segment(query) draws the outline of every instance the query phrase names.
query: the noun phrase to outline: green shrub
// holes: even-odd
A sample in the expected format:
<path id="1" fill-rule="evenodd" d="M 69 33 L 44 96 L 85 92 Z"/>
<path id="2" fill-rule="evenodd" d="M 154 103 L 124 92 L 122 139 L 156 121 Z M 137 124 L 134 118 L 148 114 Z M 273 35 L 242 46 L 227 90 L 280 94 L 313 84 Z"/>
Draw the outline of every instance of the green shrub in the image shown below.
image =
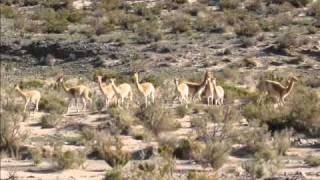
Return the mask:
<path id="1" fill-rule="evenodd" d="M 132 14 L 128 13 L 123 10 L 115 10 L 113 11 L 107 12 L 106 15 L 109 19 L 111 24 L 113 24 L 122 28 L 126 30 L 130 30 L 133 29 L 134 24 L 140 21 L 140 17 L 134 14 Z"/>
<path id="2" fill-rule="evenodd" d="M 308 157 L 304 160 L 306 164 L 307 163 L 309 166 L 313 167 L 317 167 L 320 166 L 320 156 L 316 156 L 308 155 L 310 156 L 306 156 Z"/>
<path id="3" fill-rule="evenodd" d="M 178 106 L 176 109 L 176 111 L 179 117 L 182 118 L 188 114 L 189 112 L 190 114 L 190 110 L 184 105 L 180 105 L 182 106 Z"/>
<path id="4" fill-rule="evenodd" d="M 166 17 L 166 26 L 172 31 L 170 32 L 177 33 L 182 33 L 191 30 L 191 20 L 189 16 L 185 14 L 176 13 L 175 15 Z"/>
<path id="5" fill-rule="evenodd" d="M 33 162 L 34 160 L 34 165 L 37 165 L 41 163 L 43 159 L 42 154 L 42 153 L 38 148 L 34 148 L 30 150 L 32 158 Z"/>
<path id="6" fill-rule="evenodd" d="M 41 98 L 39 105 L 39 108 L 49 113 L 53 113 L 62 114 L 65 112 L 66 112 L 68 104 L 63 100 L 59 98 L 61 96 L 57 93 L 53 92 L 50 92 L 52 93 L 46 92 Z"/>
<path id="7" fill-rule="evenodd" d="M 79 151 L 68 151 L 70 150 L 63 152 L 61 148 L 62 147 L 55 147 L 54 151 L 53 160 L 53 161 L 57 162 L 59 168 L 62 169 L 69 169 L 76 168 L 80 166 L 85 162 L 86 158 L 86 154 L 84 152 L 77 150 Z"/>
<path id="8" fill-rule="evenodd" d="M 222 23 L 218 21 L 220 20 L 221 22 L 221 18 L 217 17 L 217 14 L 211 13 L 209 13 L 209 14 L 203 17 L 204 16 L 199 16 L 195 22 L 195 29 L 199 31 L 206 32 L 223 32 L 224 29 Z M 213 18 L 214 17 L 216 18 Z"/>
<path id="9" fill-rule="evenodd" d="M 15 12 L 15 10 L 10 6 L 4 5 L 0 5 L 0 9 L 1 15 L 2 15 L 7 18 L 15 18 L 17 16 L 17 12 Z"/>
<path id="10" fill-rule="evenodd" d="M 162 33 L 161 28 L 159 24 L 159 22 L 155 22 L 144 21 L 137 23 L 135 26 L 135 31 L 137 34 L 138 35 L 137 40 L 138 43 L 148 43 L 156 41 L 159 41 L 162 37 Z"/>
<path id="11" fill-rule="evenodd" d="M 226 162 L 229 155 L 231 151 L 231 145 L 225 142 L 218 142 L 220 141 L 214 142 L 214 141 L 208 143 L 205 150 L 204 151 L 200 160 L 210 164 L 214 169 L 218 169 Z"/>
<path id="12" fill-rule="evenodd" d="M 163 81 L 164 81 L 161 77 L 153 74 L 149 75 L 143 79 L 143 82 L 148 82 L 152 83 L 155 87 L 155 88 L 159 87 L 163 85 Z"/>
<path id="13" fill-rule="evenodd" d="M 238 25 L 235 29 L 235 33 L 240 36 L 249 36 L 247 37 L 255 36 L 259 31 L 260 33 L 261 29 L 257 21 L 253 19 L 245 19 L 245 20 L 241 22 L 240 21 Z"/>
<path id="14" fill-rule="evenodd" d="M 119 168 L 114 168 L 111 170 L 106 172 L 105 176 L 105 180 L 122 180 L 124 179 L 122 173 L 121 169 Z"/>
<path id="15" fill-rule="evenodd" d="M 283 34 L 276 40 L 277 47 L 280 49 L 287 49 L 289 48 L 298 46 L 298 42 L 297 38 L 295 34 L 291 32 Z"/>
<path id="16" fill-rule="evenodd" d="M 234 0 L 220 0 L 220 7 L 223 9 L 235 9 L 239 7 L 240 6 L 240 2 L 242 1 Z"/>
<path id="17" fill-rule="evenodd" d="M 128 153 L 123 151 L 122 148 L 123 144 L 121 143 L 119 139 L 110 137 L 109 136 L 107 140 L 104 136 L 98 136 L 96 140 L 97 141 L 97 145 L 96 143 L 93 149 L 97 151 L 99 156 L 105 160 L 111 167 L 115 167 L 124 166 L 130 159 L 130 157 Z M 115 148 L 111 147 L 114 146 Z"/>
<path id="18" fill-rule="evenodd" d="M 44 81 L 40 80 L 27 80 L 20 82 L 20 86 L 24 88 L 42 88 L 44 85 Z"/>
<path id="19" fill-rule="evenodd" d="M 286 129 L 284 130 L 279 132 L 275 132 L 274 137 L 273 145 L 278 152 L 279 155 L 285 155 L 288 149 L 290 148 L 291 144 L 290 138 L 292 137 L 292 132 Z"/>
<path id="20" fill-rule="evenodd" d="M 19 151 L 22 144 L 27 137 L 27 134 L 22 132 L 21 131 L 19 123 L 21 121 L 22 117 L 21 110 L 20 112 L 8 111 L 6 107 L 3 107 L 5 111 L 1 112 L 0 115 L 0 144 L 0 149 L 5 152 L 10 153 L 10 155 L 19 158 Z"/>
<path id="21" fill-rule="evenodd" d="M 145 123 L 146 127 L 148 127 L 154 134 L 158 135 L 160 132 L 165 131 L 173 130 L 177 128 L 178 126 L 177 122 L 176 122 L 172 119 L 169 111 L 162 106 L 164 105 L 158 104 L 153 104 L 146 107 L 148 108 L 141 107 L 137 114 L 137 116 L 141 121 Z"/>
<path id="22" fill-rule="evenodd" d="M 312 16 L 320 17 L 320 3 L 319 1 L 315 1 L 317 2 L 312 3 L 308 10 L 308 14 Z"/>
<path id="23" fill-rule="evenodd" d="M 50 113 L 50 114 L 42 116 L 41 119 L 41 123 L 40 121 L 42 128 L 53 128 L 57 126 L 62 119 L 62 116 L 59 114 L 54 113 Z"/>
<path id="24" fill-rule="evenodd" d="M 107 11 L 118 9 L 122 7 L 124 3 L 123 0 L 102 0 L 100 4 L 100 7 Z"/>

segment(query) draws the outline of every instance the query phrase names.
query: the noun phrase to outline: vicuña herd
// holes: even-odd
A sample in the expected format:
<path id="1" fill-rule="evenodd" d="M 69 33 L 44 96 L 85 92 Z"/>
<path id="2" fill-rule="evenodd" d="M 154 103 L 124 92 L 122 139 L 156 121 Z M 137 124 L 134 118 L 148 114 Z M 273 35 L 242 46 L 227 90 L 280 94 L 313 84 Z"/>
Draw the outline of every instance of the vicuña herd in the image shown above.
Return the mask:
<path id="1" fill-rule="evenodd" d="M 192 101 L 201 100 L 202 96 L 204 95 L 207 101 L 207 105 L 223 105 L 225 95 L 224 90 L 221 86 L 217 85 L 217 81 L 211 72 L 207 71 L 206 72 L 203 79 L 201 82 L 191 82 L 186 80 L 174 78 L 174 82 L 177 95 L 179 102 L 187 107 L 191 99 Z M 129 83 L 116 84 L 116 79 L 112 78 L 109 84 L 104 84 L 102 76 L 96 76 L 99 88 L 104 99 L 106 108 L 107 108 L 113 100 L 119 107 L 124 105 L 126 103 L 127 109 L 133 98 L 133 90 Z M 263 98 L 267 96 L 275 98 L 278 105 L 285 105 L 285 99 L 292 91 L 295 82 L 297 82 L 297 78 L 293 76 L 289 78 L 287 85 L 283 85 L 277 81 L 267 80 L 260 81 L 257 87 L 260 93 L 257 103 L 261 103 Z M 91 90 L 88 86 L 82 85 L 78 85 L 67 87 L 64 81 L 64 76 L 62 75 L 57 78 L 57 84 L 69 95 L 69 103 L 67 113 L 69 112 L 69 108 L 74 100 L 77 112 L 79 112 L 78 101 L 80 100 L 82 104 L 82 110 L 86 109 L 88 104 L 92 105 Z M 149 82 L 140 83 L 138 74 L 136 72 L 134 75 L 135 84 L 138 91 L 144 98 L 145 108 L 149 104 L 155 102 L 155 88 L 153 84 Z M 22 91 L 18 85 L 15 85 L 15 88 L 25 101 L 24 112 L 30 103 L 34 103 L 35 105 L 34 111 L 38 111 L 39 102 L 41 97 L 40 92 L 36 90 Z"/>

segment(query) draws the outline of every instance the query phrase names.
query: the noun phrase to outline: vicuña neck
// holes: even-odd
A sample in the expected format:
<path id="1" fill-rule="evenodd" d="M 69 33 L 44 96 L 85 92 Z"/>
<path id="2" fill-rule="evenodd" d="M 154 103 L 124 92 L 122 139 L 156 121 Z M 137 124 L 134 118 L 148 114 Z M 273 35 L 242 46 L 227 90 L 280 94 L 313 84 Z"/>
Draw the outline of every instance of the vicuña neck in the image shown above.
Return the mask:
<path id="1" fill-rule="evenodd" d="M 65 92 L 69 93 L 69 87 L 68 89 L 63 81 L 62 83 L 62 88 L 63 88 Z"/>
<path id="2" fill-rule="evenodd" d="M 288 94 L 292 91 L 294 83 L 294 82 L 295 81 L 291 80 L 287 88 L 288 89 L 286 89 Z"/>
<path id="3" fill-rule="evenodd" d="M 113 83 L 115 82 L 112 82 L 111 85 L 115 93 L 118 95 L 120 94 L 119 88 Z"/>
<path id="4" fill-rule="evenodd" d="M 101 91 L 104 92 L 104 91 L 101 80 L 98 80 L 98 84 Z"/>
<path id="5" fill-rule="evenodd" d="M 136 85 L 138 89 L 140 92 L 144 92 L 142 87 L 140 83 L 139 82 L 138 77 L 135 77 L 135 79 Z"/>
<path id="6" fill-rule="evenodd" d="M 19 88 L 16 89 L 21 96 L 25 98 L 26 96 L 24 92 Z"/>

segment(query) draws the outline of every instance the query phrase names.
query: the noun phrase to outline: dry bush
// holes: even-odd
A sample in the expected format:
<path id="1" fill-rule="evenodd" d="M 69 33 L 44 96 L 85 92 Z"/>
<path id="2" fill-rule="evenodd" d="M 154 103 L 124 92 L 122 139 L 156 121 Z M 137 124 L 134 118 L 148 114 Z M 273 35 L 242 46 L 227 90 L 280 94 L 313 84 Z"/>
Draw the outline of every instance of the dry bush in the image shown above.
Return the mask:
<path id="1" fill-rule="evenodd" d="M 10 108 L 7 104 L 3 106 L 4 111 L 0 113 L 0 125 L 1 123 L 0 130 L 0 136 L 1 134 L 0 143 L 0 149 L 5 152 L 10 153 L 11 156 L 19 157 L 19 152 L 20 148 L 27 137 L 27 133 L 21 131 L 20 127 L 19 122 L 23 120 L 23 114 L 20 112 L 16 112 L 11 110 L 12 108 L 12 104 Z M 19 108 L 13 108 L 17 110 Z"/>
<path id="2" fill-rule="evenodd" d="M 231 151 L 231 145 L 225 142 L 216 141 L 208 142 L 208 143 L 206 146 L 206 147 L 201 156 L 201 159 L 197 160 L 203 163 L 209 163 L 214 169 L 218 169 L 226 162 L 229 155 Z"/>
<path id="3" fill-rule="evenodd" d="M 294 6 L 297 7 L 302 7 L 307 5 L 310 1 L 308 0 L 265 0 L 267 4 L 282 4 L 289 3 Z"/>
<path id="4" fill-rule="evenodd" d="M 282 35 L 276 40 L 277 48 L 280 49 L 287 49 L 293 47 L 297 47 L 299 44 L 296 34 L 295 34 L 291 32 L 287 33 L 286 33 Z"/>
<path id="5" fill-rule="evenodd" d="M 240 36 L 247 36 L 249 37 L 254 36 L 261 31 L 261 29 L 257 21 L 253 19 L 247 18 L 249 19 L 242 20 L 244 21 L 239 22 L 235 29 L 235 33 Z"/>
<path id="6" fill-rule="evenodd" d="M 286 153 L 290 147 L 291 146 L 291 142 L 290 139 L 292 136 L 292 131 L 286 129 L 279 132 L 275 132 L 273 136 L 274 137 L 273 141 L 273 145 L 276 150 L 277 150 L 279 155 L 286 155 Z"/>
<path id="7" fill-rule="evenodd" d="M 169 28 L 172 33 L 182 33 L 191 30 L 192 26 L 191 24 L 191 20 L 190 16 L 182 13 L 177 13 L 173 15 L 165 17 L 165 23 L 168 28 Z"/>
<path id="8" fill-rule="evenodd" d="M 143 2 L 141 3 L 136 3 L 130 6 L 130 7 L 136 15 L 143 16 L 147 18 L 150 18 L 156 15 L 160 15 L 161 11 L 160 6 L 158 5 L 156 5 L 152 7 L 148 7 L 147 3 Z"/>
<path id="9" fill-rule="evenodd" d="M 123 10 L 113 10 L 115 11 L 106 12 L 106 16 L 108 17 L 110 24 L 112 24 L 120 27 L 123 29 L 128 30 L 132 30 L 134 26 L 134 24 L 140 21 L 141 19 L 140 17 L 134 14 L 132 14 L 128 13 Z"/>
<path id="10" fill-rule="evenodd" d="M 130 159 L 130 158 L 129 154 L 123 151 L 122 148 L 123 144 L 121 142 L 117 137 L 113 136 L 108 136 L 101 134 L 97 134 L 94 139 L 96 143 L 93 146 L 92 151 L 93 153 L 97 153 L 98 157 L 103 159 L 112 167 L 120 167 L 125 165 Z"/>
<path id="11" fill-rule="evenodd" d="M 44 93 L 42 93 L 43 95 L 41 98 L 39 105 L 39 109 L 41 109 L 45 111 L 45 112 L 52 113 L 62 114 L 65 112 L 66 112 L 68 104 L 62 99 L 60 99 L 61 95 L 61 93 L 57 92 L 51 90 L 50 92 L 49 90 Z"/>
<path id="12" fill-rule="evenodd" d="M 205 6 L 201 4 L 197 3 L 192 3 L 194 4 L 188 4 L 183 7 L 183 11 L 186 13 L 190 14 L 192 16 L 197 16 L 199 12 L 204 11 L 205 11 Z"/>
<path id="13" fill-rule="evenodd" d="M 35 166 L 36 165 L 37 165 L 41 163 L 43 159 L 42 154 L 42 153 L 38 148 L 34 148 L 30 150 L 31 156 Z"/>
<path id="14" fill-rule="evenodd" d="M 178 106 L 176 109 L 176 111 L 179 117 L 182 118 L 191 112 L 191 110 L 184 105 L 180 105 L 182 106 Z"/>
<path id="15" fill-rule="evenodd" d="M 310 155 L 308 156 L 307 156 L 305 160 L 304 160 L 306 164 L 307 164 L 312 167 L 316 167 L 320 166 L 320 156 L 314 156 Z"/>
<path id="16" fill-rule="evenodd" d="M 262 11 L 264 6 L 263 5 L 263 0 L 251 0 L 247 1 L 245 5 L 246 9 L 251 10 L 249 11 L 260 12 Z"/>
<path id="17" fill-rule="evenodd" d="M 117 107 L 110 107 L 109 111 L 112 118 L 113 117 L 115 119 L 115 123 L 116 127 L 120 130 L 120 134 L 128 134 L 133 123 L 136 119 L 133 114 L 132 115 L 129 111 L 122 109 L 121 109 Z"/>
<path id="18" fill-rule="evenodd" d="M 187 179 L 190 180 L 218 180 L 219 178 L 217 174 L 216 173 L 212 175 L 208 173 L 198 172 L 189 172 L 187 176 Z"/>
<path id="19" fill-rule="evenodd" d="M 158 135 L 160 132 L 174 130 L 179 126 L 177 122 L 174 121 L 170 112 L 161 104 L 156 103 L 151 105 L 150 105 L 146 108 L 143 106 L 140 108 L 136 115 L 155 135 Z"/>
<path id="20" fill-rule="evenodd" d="M 195 29 L 199 31 L 206 32 L 222 32 L 224 31 L 224 27 L 222 22 L 221 24 L 222 19 L 218 14 L 214 13 L 209 13 L 205 15 L 207 16 L 198 16 L 195 22 Z"/>
<path id="21" fill-rule="evenodd" d="M 64 152 L 62 151 L 61 146 L 57 146 L 55 147 L 54 148 L 53 157 L 53 161 L 57 163 L 59 169 L 66 169 L 77 168 L 83 164 L 86 160 L 86 153 L 83 151 L 77 150 L 79 151 L 69 151 L 69 150 Z"/>
<path id="22" fill-rule="evenodd" d="M 41 118 L 41 122 L 40 123 L 42 128 L 53 128 L 57 126 L 61 121 L 62 119 L 62 115 L 55 113 L 50 113 L 50 114 L 42 116 Z"/>
<path id="23" fill-rule="evenodd" d="M 17 12 L 10 6 L 4 5 L 0 5 L 0 9 L 1 15 L 2 15 L 7 18 L 15 18 L 17 16 Z"/>
<path id="24" fill-rule="evenodd" d="M 220 0 L 220 7 L 223 9 L 235 9 L 239 7 L 240 6 L 240 2 L 242 1 L 234 0 Z"/>
<path id="25" fill-rule="evenodd" d="M 319 17 L 320 17 L 320 3 L 319 1 L 315 1 L 317 2 L 312 3 L 309 8 L 308 10 L 308 14 L 312 16 Z"/>
<path id="26" fill-rule="evenodd" d="M 155 21 L 149 22 L 151 21 L 143 21 L 136 24 L 134 30 L 137 34 L 138 36 L 136 41 L 139 43 L 150 43 L 155 41 L 159 41 L 162 37 L 162 33 L 160 25 L 160 23 Z"/>
<path id="27" fill-rule="evenodd" d="M 104 179 L 107 180 L 123 180 L 124 178 L 124 176 L 122 172 L 121 168 L 114 168 L 111 170 L 106 172 L 105 177 Z"/>
<path id="28" fill-rule="evenodd" d="M 41 27 L 43 32 L 50 33 L 61 33 L 65 32 L 68 28 L 68 25 L 69 23 L 66 16 L 62 11 L 58 12 L 57 12 L 51 8 L 40 8 L 39 10 L 34 13 L 32 17 L 34 21 L 35 20 L 40 20 L 44 22 L 42 26 Z"/>
<path id="29" fill-rule="evenodd" d="M 99 3 L 99 7 L 105 9 L 103 10 L 107 11 L 113 10 L 121 8 L 124 4 L 123 0 L 102 0 L 100 4 Z"/>

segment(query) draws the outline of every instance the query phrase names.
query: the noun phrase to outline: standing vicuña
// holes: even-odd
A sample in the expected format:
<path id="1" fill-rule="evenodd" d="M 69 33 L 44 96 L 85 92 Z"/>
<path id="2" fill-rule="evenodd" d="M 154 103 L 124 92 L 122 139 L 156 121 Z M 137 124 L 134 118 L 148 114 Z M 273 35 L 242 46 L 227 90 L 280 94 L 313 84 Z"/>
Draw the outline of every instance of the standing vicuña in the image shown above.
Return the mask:
<path id="1" fill-rule="evenodd" d="M 119 105 L 119 98 L 121 101 L 120 100 L 121 106 L 122 106 L 124 102 L 124 100 L 128 98 L 131 102 L 132 100 L 132 95 L 133 97 L 132 89 L 130 85 L 126 83 L 121 84 L 118 86 L 115 85 L 115 79 L 110 79 L 112 87 L 115 93 L 117 98 L 117 103 L 119 107 L 120 103 Z M 129 103 L 127 100 L 127 107 L 129 107 Z"/>
<path id="2" fill-rule="evenodd" d="M 152 103 L 154 103 L 155 93 L 155 89 L 153 84 L 148 82 L 142 83 L 140 84 L 139 82 L 138 73 L 135 73 L 134 76 L 136 85 L 140 93 L 144 96 L 145 100 L 145 105 L 147 108 L 148 104 L 148 98 L 151 98 Z"/>
<path id="3" fill-rule="evenodd" d="M 211 72 L 207 71 L 206 70 L 205 76 L 202 82 L 198 83 L 191 82 L 185 81 L 185 84 L 188 86 L 189 90 L 190 95 L 191 94 L 193 102 L 195 99 L 196 96 L 197 98 L 197 99 L 201 100 L 201 96 L 205 89 L 207 84 L 206 83 L 207 79 L 212 76 Z"/>
<path id="4" fill-rule="evenodd" d="M 211 78 L 213 79 L 209 79 L 211 80 L 210 83 L 212 82 L 214 89 L 214 104 L 217 105 L 223 105 L 224 97 L 224 90 L 221 86 L 217 86 L 216 83 L 216 78 Z"/>
<path id="5" fill-rule="evenodd" d="M 14 86 L 16 87 L 14 87 L 17 92 L 24 98 L 25 104 L 23 113 L 24 112 L 25 112 L 27 107 L 30 102 L 33 103 L 35 103 L 35 107 L 34 111 L 38 111 L 38 108 L 39 102 L 41 98 L 41 94 L 40 92 L 36 90 L 22 91 L 19 86 L 18 84 L 16 85 Z"/>
<path id="6" fill-rule="evenodd" d="M 287 86 L 284 86 L 280 83 L 276 81 L 268 80 L 262 81 L 258 84 L 257 89 L 262 93 L 259 98 L 258 101 L 259 105 L 261 103 L 263 96 L 270 96 L 276 98 L 276 102 L 280 105 L 284 105 L 285 101 L 285 99 L 292 91 L 294 85 L 297 80 L 297 78 L 292 76 L 292 77 L 289 78 Z"/>
<path id="7" fill-rule="evenodd" d="M 180 81 L 176 78 L 175 77 L 174 81 L 176 89 L 176 91 L 177 91 L 179 95 L 179 99 L 180 103 L 185 103 L 187 108 L 188 105 L 188 99 L 189 93 L 189 89 L 188 85 L 187 85 L 182 81 L 183 82 L 178 82 Z"/>
<path id="8" fill-rule="evenodd" d="M 99 87 L 105 99 L 105 105 L 107 109 L 111 101 L 115 95 L 115 93 L 111 84 L 107 85 L 103 85 L 102 82 L 102 76 L 97 76 L 97 80 L 99 85 Z"/>
<path id="9" fill-rule="evenodd" d="M 76 99 L 80 98 L 82 101 L 83 108 L 81 109 L 84 110 L 87 106 L 86 100 L 87 101 L 89 101 L 90 105 L 92 104 L 92 100 L 89 96 L 90 93 L 91 95 L 91 91 L 90 88 L 84 85 L 78 85 L 70 87 L 69 88 L 65 85 L 63 76 L 60 76 L 57 80 L 58 84 L 61 85 L 64 90 L 69 96 L 69 103 L 67 111 L 68 114 L 69 110 L 69 107 L 71 104 L 73 98 L 75 100 L 76 108 L 77 112 L 79 112 L 78 104 L 78 100 Z"/>

